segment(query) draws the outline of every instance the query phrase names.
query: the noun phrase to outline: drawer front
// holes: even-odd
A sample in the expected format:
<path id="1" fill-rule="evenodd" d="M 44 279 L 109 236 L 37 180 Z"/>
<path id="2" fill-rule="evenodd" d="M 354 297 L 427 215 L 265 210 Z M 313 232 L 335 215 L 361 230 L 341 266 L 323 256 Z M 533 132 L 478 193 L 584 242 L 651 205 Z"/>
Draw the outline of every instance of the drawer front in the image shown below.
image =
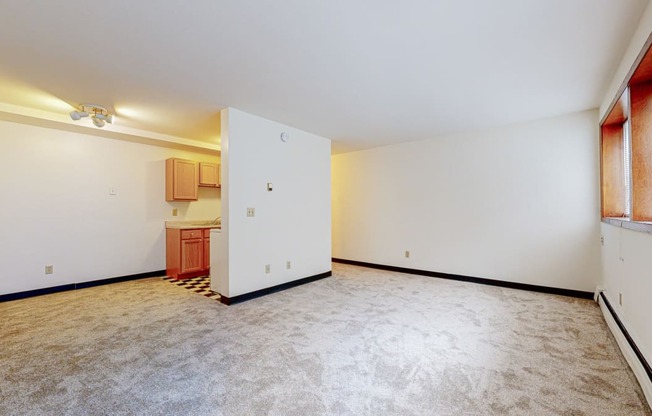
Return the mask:
<path id="1" fill-rule="evenodd" d="M 203 230 L 203 234 L 204 238 L 209 238 L 210 236 L 210 228 L 209 230 L 208 228 Z"/>
<path id="2" fill-rule="evenodd" d="M 181 233 L 181 238 L 182 240 L 189 239 L 202 238 L 203 234 L 201 229 L 193 229 L 191 230 L 182 230 Z"/>

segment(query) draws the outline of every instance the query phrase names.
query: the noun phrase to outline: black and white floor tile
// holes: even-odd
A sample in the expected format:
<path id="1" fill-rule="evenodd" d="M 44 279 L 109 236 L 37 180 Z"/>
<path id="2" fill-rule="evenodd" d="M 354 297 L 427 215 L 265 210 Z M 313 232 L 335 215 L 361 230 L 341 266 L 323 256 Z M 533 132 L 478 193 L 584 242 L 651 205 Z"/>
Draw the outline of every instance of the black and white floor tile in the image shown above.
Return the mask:
<path id="1" fill-rule="evenodd" d="M 210 276 L 203 276 L 192 278 L 180 280 L 175 279 L 168 276 L 166 276 L 162 279 L 176 285 L 187 289 L 204 296 L 212 299 L 219 300 L 221 296 L 217 293 L 210 290 Z"/>

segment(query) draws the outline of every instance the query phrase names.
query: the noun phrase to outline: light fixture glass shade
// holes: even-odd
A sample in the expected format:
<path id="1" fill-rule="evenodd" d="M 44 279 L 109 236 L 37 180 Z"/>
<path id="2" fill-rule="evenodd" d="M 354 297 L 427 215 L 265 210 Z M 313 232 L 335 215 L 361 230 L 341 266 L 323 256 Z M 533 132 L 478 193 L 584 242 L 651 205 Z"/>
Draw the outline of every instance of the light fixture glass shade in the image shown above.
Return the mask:
<path id="1" fill-rule="evenodd" d="M 113 122 L 114 116 L 110 114 L 106 114 L 98 113 L 93 116 L 108 123 L 112 124 Z"/>
<path id="2" fill-rule="evenodd" d="M 92 117 L 92 119 L 93 123 L 96 127 L 101 128 L 105 125 L 105 122 L 102 120 L 96 117 Z"/>
<path id="3" fill-rule="evenodd" d="M 87 112 L 73 111 L 69 113 L 71 114 L 70 115 L 71 119 L 76 121 L 81 119 L 83 117 L 87 117 L 89 114 Z"/>

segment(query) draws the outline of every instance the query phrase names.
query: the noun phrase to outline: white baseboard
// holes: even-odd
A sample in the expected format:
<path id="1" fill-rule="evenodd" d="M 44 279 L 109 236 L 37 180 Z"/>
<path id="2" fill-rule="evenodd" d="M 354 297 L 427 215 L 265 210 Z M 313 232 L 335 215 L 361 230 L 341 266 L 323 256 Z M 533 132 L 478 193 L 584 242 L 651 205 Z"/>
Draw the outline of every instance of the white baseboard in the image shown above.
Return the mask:
<path id="1" fill-rule="evenodd" d="M 619 326 L 606 305 L 603 298 L 598 295 L 598 301 L 607 325 L 614 336 L 618 344 L 623 355 L 630 366 L 642 389 L 648 403 L 652 408 L 652 382 L 648 376 L 644 367 L 625 336 L 622 332 Z"/>

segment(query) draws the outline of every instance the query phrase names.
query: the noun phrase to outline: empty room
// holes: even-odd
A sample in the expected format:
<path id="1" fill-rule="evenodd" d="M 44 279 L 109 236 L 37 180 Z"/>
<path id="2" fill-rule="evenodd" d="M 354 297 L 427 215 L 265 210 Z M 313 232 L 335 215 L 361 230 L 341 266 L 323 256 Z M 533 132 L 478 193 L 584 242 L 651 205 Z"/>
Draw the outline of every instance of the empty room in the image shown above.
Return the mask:
<path id="1" fill-rule="evenodd" d="M 652 34 L 652 4 L 647 0 L 348 1 L 280 2 L 220 0 L 91 3 L 71 0 L 60 2 L 0 1 L 0 176 L 2 196 L 0 248 L 0 415 L 652 415 L 652 301 Z"/>

